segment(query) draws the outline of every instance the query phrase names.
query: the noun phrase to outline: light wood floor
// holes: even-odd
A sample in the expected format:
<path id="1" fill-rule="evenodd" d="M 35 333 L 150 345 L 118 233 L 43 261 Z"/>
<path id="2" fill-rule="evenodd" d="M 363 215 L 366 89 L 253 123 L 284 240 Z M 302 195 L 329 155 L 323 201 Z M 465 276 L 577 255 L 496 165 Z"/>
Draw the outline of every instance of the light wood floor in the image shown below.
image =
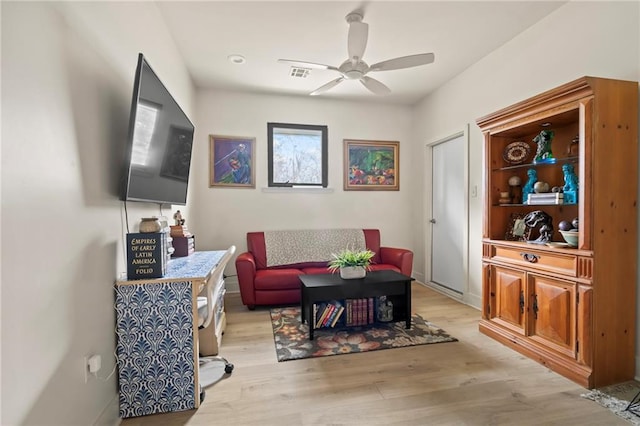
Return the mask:
<path id="1" fill-rule="evenodd" d="M 457 338 L 459 342 L 437 344 L 277 363 L 268 308 L 258 308 L 251 312 L 241 305 L 239 294 L 228 294 L 226 299 L 227 325 L 220 354 L 236 365 L 233 374 L 207 389 L 205 401 L 198 410 L 125 419 L 122 426 L 155 425 L 340 425 L 344 424 L 375 425 L 628 425 L 625 421 L 596 403 L 580 397 L 586 390 L 531 360 L 524 357 L 478 332 L 479 311 L 459 303 L 418 283 L 413 283 L 413 310 Z"/>

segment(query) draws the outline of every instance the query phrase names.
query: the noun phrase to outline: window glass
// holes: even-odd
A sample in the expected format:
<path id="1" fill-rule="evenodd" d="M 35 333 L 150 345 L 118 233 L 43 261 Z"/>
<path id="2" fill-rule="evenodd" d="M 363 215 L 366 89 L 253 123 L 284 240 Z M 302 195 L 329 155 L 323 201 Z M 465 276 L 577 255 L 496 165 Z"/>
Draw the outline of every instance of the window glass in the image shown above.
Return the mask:
<path id="1" fill-rule="evenodd" d="M 291 186 L 298 185 L 327 187 L 327 159 L 328 145 L 327 126 L 275 123 L 268 123 L 268 160 L 269 186 Z"/>

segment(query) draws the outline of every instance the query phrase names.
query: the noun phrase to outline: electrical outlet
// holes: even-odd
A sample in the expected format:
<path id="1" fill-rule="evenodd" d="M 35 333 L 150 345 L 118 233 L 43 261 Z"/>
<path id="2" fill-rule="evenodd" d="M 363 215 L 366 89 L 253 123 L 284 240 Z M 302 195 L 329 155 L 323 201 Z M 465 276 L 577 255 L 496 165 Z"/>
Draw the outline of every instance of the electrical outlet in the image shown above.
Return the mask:
<path id="1" fill-rule="evenodd" d="M 101 368 L 101 355 L 88 355 L 84 357 L 84 384 L 88 383 L 89 375 L 92 374 L 96 375 Z"/>
<path id="2" fill-rule="evenodd" d="M 88 360 L 88 366 L 89 372 L 95 375 L 101 368 L 101 355 L 92 355 Z"/>

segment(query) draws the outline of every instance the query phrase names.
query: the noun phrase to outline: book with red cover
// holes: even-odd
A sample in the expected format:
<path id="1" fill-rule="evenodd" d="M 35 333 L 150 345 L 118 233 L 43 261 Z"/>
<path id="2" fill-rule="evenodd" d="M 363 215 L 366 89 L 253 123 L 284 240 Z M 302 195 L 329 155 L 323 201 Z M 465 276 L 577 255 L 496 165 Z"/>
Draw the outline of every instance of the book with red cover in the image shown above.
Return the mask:
<path id="1" fill-rule="evenodd" d="M 327 326 L 329 323 L 331 317 L 336 308 L 335 304 L 329 303 L 327 309 L 327 314 L 324 318 L 322 323 L 322 327 L 327 327 Z"/>

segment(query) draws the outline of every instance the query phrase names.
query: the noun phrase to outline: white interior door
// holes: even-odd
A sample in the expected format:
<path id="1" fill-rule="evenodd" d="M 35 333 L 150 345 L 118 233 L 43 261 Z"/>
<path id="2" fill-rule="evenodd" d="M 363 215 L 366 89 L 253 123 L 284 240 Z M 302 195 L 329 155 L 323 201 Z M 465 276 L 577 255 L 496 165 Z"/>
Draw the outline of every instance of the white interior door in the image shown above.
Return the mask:
<path id="1" fill-rule="evenodd" d="M 431 145 L 432 195 L 432 210 L 431 217 L 427 218 L 431 226 L 431 282 L 456 293 L 462 295 L 466 288 L 467 232 L 468 226 L 466 198 L 467 187 L 466 156 L 466 135 L 462 133 Z"/>

